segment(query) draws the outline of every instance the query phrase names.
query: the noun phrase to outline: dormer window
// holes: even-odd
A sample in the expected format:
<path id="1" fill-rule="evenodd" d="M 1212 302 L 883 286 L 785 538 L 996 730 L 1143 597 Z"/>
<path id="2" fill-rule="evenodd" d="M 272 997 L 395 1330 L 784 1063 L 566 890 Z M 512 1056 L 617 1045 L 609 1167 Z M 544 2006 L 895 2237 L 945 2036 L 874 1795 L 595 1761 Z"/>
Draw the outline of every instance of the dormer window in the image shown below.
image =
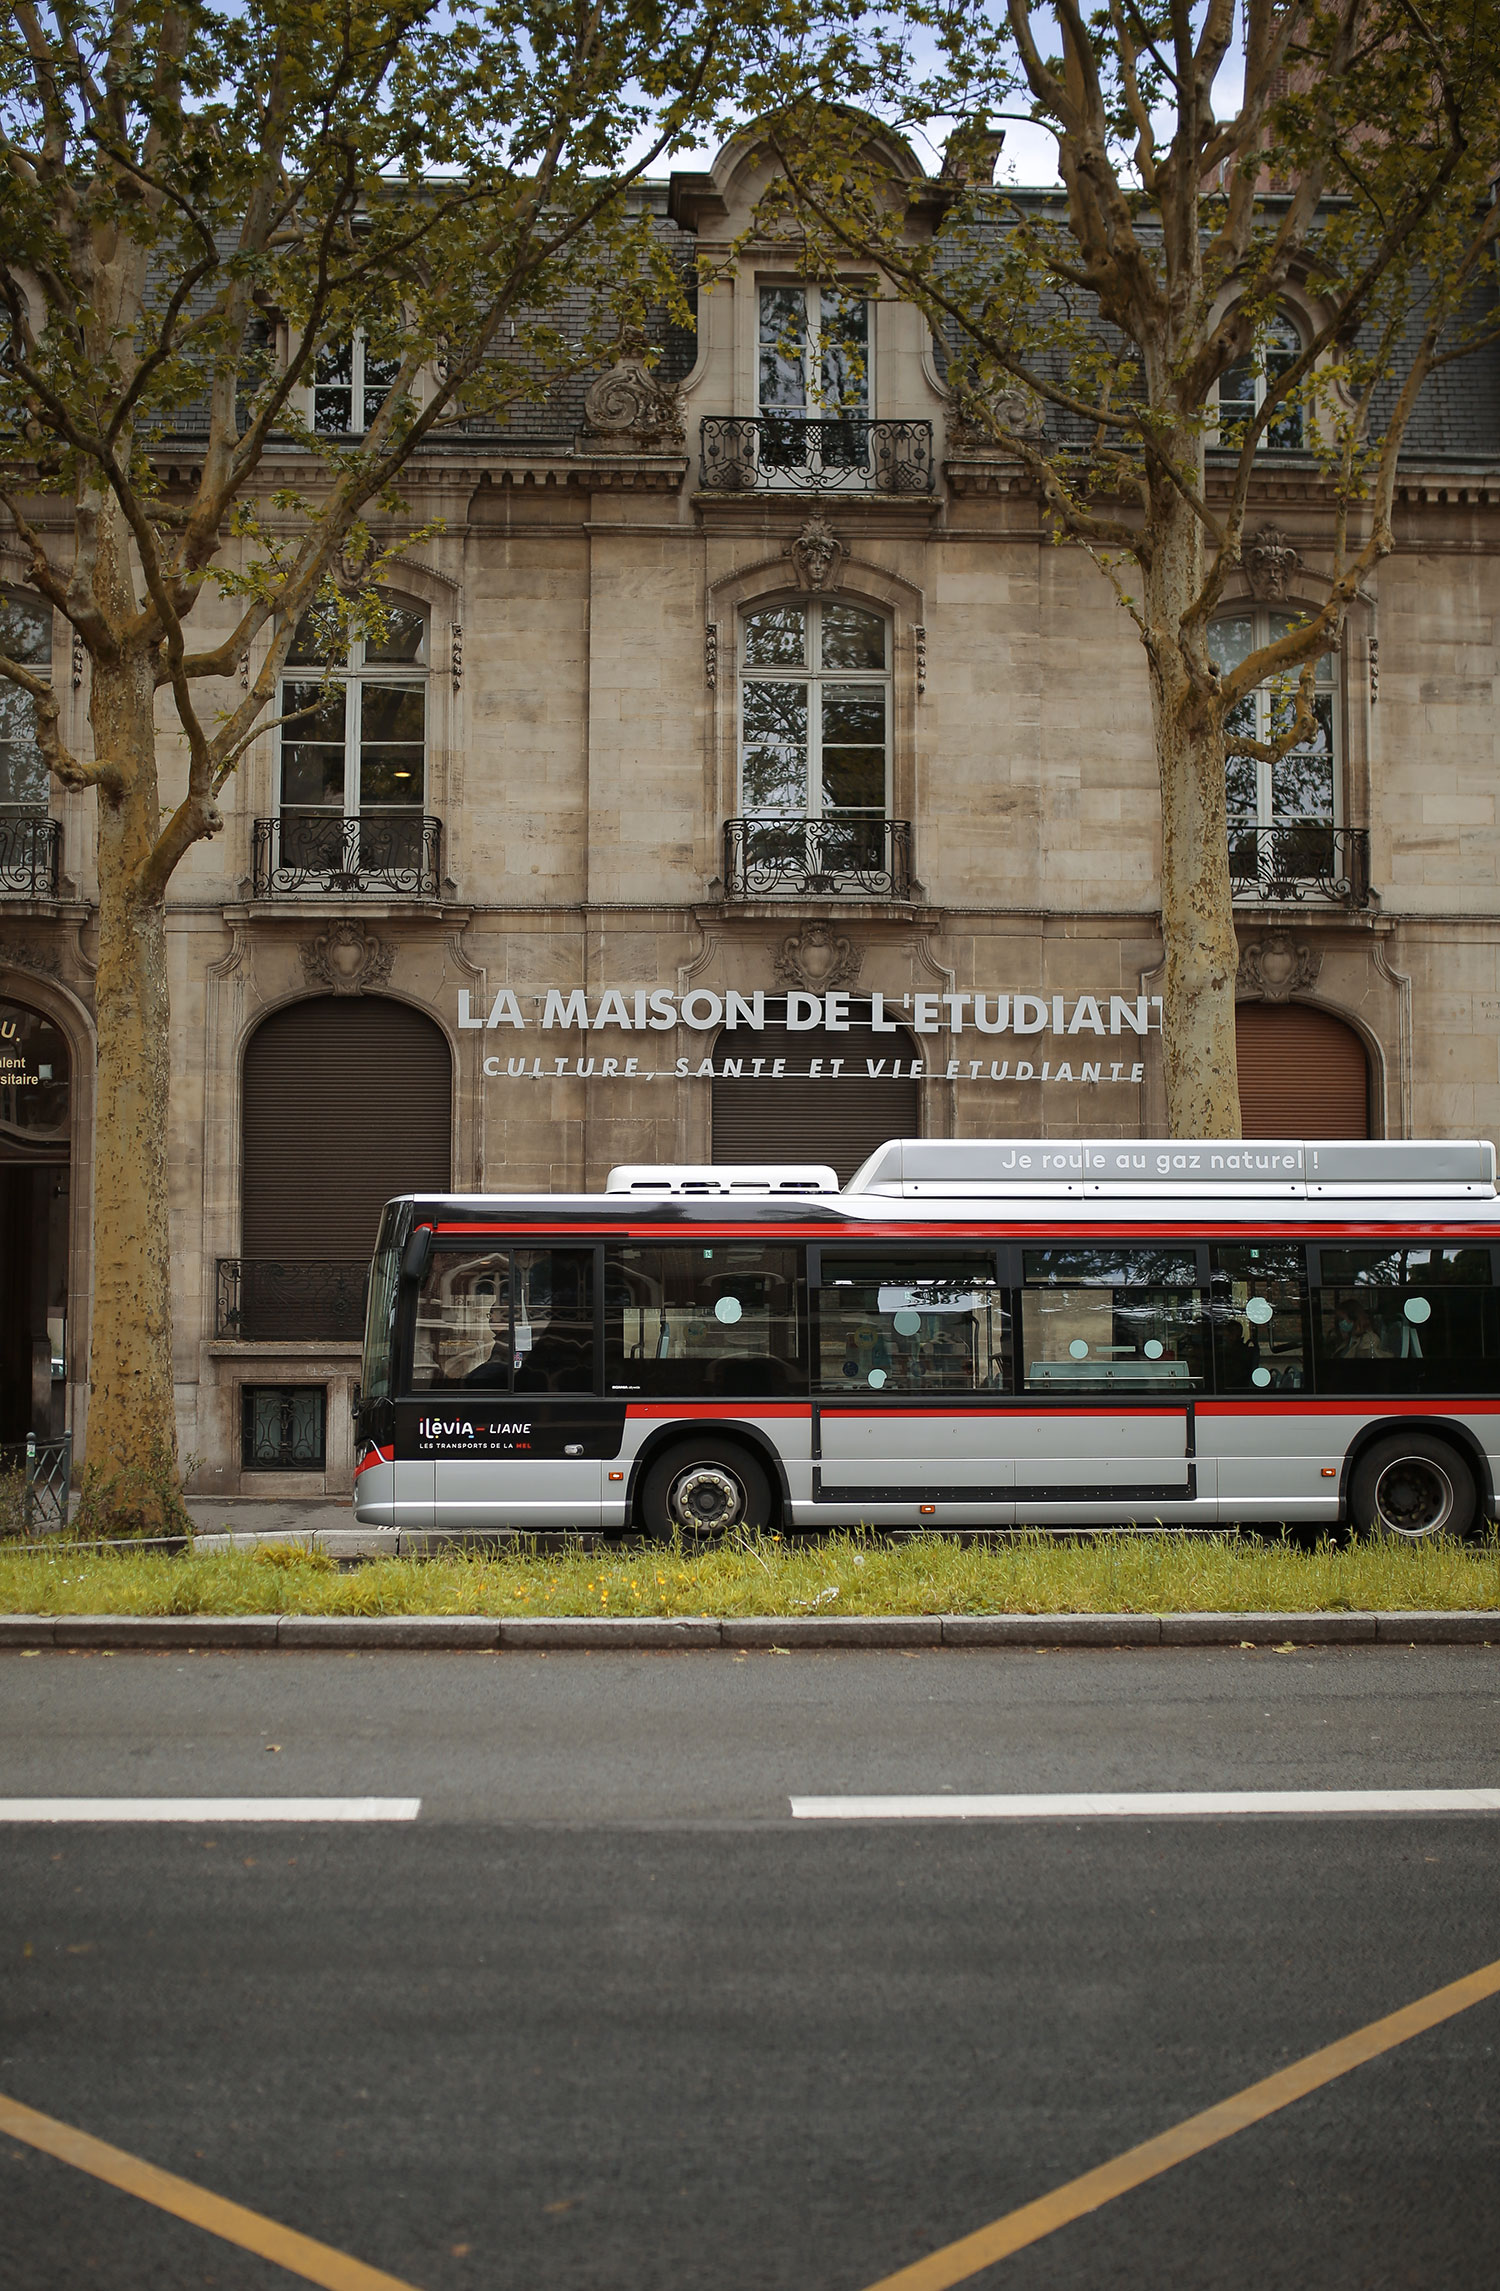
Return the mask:
<path id="1" fill-rule="evenodd" d="M 1220 444 L 1233 445 L 1243 439 L 1244 427 L 1254 419 L 1271 391 L 1303 354 L 1304 345 L 1298 327 L 1286 313 L 1276 313 L 1267 324 L 1250 356 L 1237 362 L 1225 372 L 1218 383 L 1218 423 Z M 1292 403 L 1269 424 L 1258 445 L 1261 451 L 1301 451 L 1306 443 L 1303 408 Z"/>
<path id="2" fill-rule="evenodd" d="M 365 332 L 357 329 L 349 338 L 324 345 L 314 361 L 313 430 L 322 435 L 363 435 L 372 426 L 399 372 L 399 359 L 377 357 L 371 352 Z"/>
<path id="3" fill-rule="evenodd" d="M 762 285 L 759 298 L 758 403 L 761 416 L 867 419 L 870 413 L 870 303 L 866 288 L 790 285 Z"/>

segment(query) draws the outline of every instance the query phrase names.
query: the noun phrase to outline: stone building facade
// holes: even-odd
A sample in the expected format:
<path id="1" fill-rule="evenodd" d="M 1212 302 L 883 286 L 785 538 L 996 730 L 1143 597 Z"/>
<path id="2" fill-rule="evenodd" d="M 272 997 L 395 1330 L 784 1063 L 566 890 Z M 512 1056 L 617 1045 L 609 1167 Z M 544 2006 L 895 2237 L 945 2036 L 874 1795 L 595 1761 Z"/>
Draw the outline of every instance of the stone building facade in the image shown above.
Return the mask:
<path id="1" fill-rule="evenodd" d="M 651 365 L 633 340 L 586 392 L 507 433 L 458 434 L 425 452 L 406 487 L 414 525 L 441 527 L 395 565 L 388 637 L 365 647 L 305 737 L 267 731 L 226 793 L 224 831 L 179 869 L 171 897 L 175 1298 L 181 1441 L 205 1493 L 314 1495 L 348 1488 L 362 1271 L 379 1199 L 401 1187 L 597 1189 L 615 1163 L 777 1157 L 852 1165 L 886 1134 L 1148 1134 L 1164 1126 L 1157 1012 L 1159 823 L 1145 668 L 1132 626 L 1083 552 L 1053 545 L 1024 474 L 954 413 L 926 326 L 855 266 L 836 289 L 799 280 L 783 242 L 739 245 L 764 177 L 749 139 L 647 193 L 660 229 L 719 274 L 699 298 L 696 342 Z M 1263 1134 L 1495 1135 L 1500 1126 L 1500 754 L 1500 381 L 1479 361 L 1435 387 L 1404 464 L 1396 538 L 1320 675 L 1320 738 L 1283 787 L 1249 769 L 1234 792 L 1247 1128 Z M 82 1425 L 87 1394 L 93 801 L 26 786 L 21 738 L 0 791 L 0 1186 L 6 1437 Z M 1228 647 L 1322 594 L 1331 519 L 1315 460 L 1291 437 L 1265 453 L 1246 561 L 1225 602 Z M 42 627 L 39 645 L 84 734 L 82 659 Z"/>

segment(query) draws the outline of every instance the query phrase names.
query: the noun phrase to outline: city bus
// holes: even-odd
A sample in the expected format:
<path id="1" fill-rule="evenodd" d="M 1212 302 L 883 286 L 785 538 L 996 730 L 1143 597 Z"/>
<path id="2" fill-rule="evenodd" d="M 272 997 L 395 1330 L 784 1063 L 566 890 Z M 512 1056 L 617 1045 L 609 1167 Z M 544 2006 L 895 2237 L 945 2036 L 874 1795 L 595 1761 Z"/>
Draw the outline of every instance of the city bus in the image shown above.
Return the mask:
<path id="1" fill-rule="evenodd" d="M 843 1186 L 821 1166 L 618 1168 L 594 1196 L 418 1195 L 387 1204 L 373 1260 L 356 1428 L 355 1511 L 362 1523 L 455 1532 L 573 1527 L 691 1539 L 740 1530 L 1164 1527 L 1295 1522 L 1412 1538 L 1480 1532 L 1492 1517 L 1500 1433 L 1500 1209 L 1490 1142 L 926 1140 L 886 1144 Z"/>

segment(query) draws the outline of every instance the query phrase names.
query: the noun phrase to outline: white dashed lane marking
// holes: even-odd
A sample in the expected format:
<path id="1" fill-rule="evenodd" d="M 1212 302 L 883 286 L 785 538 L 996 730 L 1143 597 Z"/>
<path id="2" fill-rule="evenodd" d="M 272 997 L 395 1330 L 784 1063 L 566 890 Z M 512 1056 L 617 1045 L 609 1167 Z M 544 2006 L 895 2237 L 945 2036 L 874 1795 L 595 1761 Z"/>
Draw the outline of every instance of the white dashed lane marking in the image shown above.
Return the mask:
<path id="1" fill-rule="evenodd" d="M 1183 1792 L 1101 1792 L 1060 1794 L 791 1797 L 793 1819 L 823 1821 L 1066 1819 L 1113 1817 L 1182 1817 L 1252 1815 L 1397 1814 L 1500 1812 L 1500 1788 L 1303 1790 Z"/>

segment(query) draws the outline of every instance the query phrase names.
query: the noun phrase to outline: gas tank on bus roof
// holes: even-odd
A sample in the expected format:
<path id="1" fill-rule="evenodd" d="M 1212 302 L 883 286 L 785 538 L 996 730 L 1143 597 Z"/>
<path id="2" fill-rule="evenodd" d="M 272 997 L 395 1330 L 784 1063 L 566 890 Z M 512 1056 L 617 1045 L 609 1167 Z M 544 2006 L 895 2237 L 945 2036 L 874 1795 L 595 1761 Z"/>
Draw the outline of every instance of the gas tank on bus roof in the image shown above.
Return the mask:
<path id="1" fill-rule="evenodd" d="M 1090 1140 L 1014 1139 L 895 1139 L 872 1154 L 843 1189 L 849 1195 L 976 1199 L 1036 1194 L 1105 1197 L 1191 1192 L 1293 1199 L 1493 1197 L 1496 1189 L 1496 1149 L 1490 1141 L 1427 1140 L 1314 1141 L 1146 1139 Z"/>

